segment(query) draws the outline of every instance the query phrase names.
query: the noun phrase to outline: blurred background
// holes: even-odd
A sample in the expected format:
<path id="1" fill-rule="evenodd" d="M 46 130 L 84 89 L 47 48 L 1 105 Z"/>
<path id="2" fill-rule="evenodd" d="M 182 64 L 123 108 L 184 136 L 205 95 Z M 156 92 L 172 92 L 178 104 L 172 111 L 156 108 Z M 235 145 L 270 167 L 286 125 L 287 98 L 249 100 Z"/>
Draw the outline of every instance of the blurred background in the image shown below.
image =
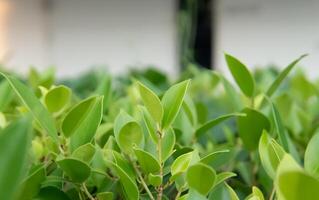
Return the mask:
<path id="1" fill-rule="evenodd" d="M 191 63 L 207 68 L 213 68 L 226 72 L 227 68 L 223 58 L 223 52 L 227 52 L 239 58 L 251 68 L 273 65 L 282 68 L 300 55 L 306 53 L 311 55 L 302 62 L 307 74 L 311 77 L 318 77 L 319 53 L 319 0 L 213 0 L 42 0 L 0 0 L 0 62 L 5 68 L 22 73 L 26 72 L 31 65 L 41 70 L 55 65 L 58 76 L 73 76 L 97 66 L 102 66 L 112 73 L 118 74 L 126 71 L 131 68 L 143 69 L 150 66 L 155 67 L 174 76 Z"/>

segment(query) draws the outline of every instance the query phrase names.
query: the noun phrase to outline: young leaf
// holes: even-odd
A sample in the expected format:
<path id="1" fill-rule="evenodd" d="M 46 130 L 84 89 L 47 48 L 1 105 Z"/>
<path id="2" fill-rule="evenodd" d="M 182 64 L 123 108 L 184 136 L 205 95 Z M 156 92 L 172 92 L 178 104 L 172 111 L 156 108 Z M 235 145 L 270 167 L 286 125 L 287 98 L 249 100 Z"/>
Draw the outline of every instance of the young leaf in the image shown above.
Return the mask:
<path id="1" fill-rule="evenodd" d="M 162 117 L 163 119 L 163 108 L 160 100 L 156 94 L 144 85 L 142 83 L 138 82 L 138 86 L 140 94 L 141 97 L 145 106 L 153 118 L 157 123 L 161 123 Z"/>
<path id="2" fill-rule="evenodd" d="M 218 174 L 217 173 L 216 180 L 214 186 L 214 187 L 218 185 L 219 184 L 220 184 L 226 180 L 232 177 L 238 176 L 234 173 L 232 172 L 222 172 Z"/>
<path id="3" fill-rule="evenodd" d="M 175 145 L 176 139 L 174 131 L 170 127 L 164 135 L 163 139 L 162 140 L 162 161 L 165 162 L 170 156 L 173 152 L 173 150 Z"/>
<path id="4" fill-rule="evenodd" d="M 271 97 L 273 94 L 277 89 L 280 85 L 281 83 L 286 77 L 296 64 L 302 59 L 308 55 L 306 54 L 303 55 L 299 57 L 299 58 L 295 60 L 291 63 L 282 71 L 271 85 L 267 91 L 266 94 L 267 96 Z"/>
<path id="5" fill-rule="evenodd" d="M 79 147 L 73 151 L 72 156 L 73 158 L 78 159 L 82 161 L 88 163 L 86 164 L 90 163 L 95 153 L 95 147 L 90 142 Z"/>
<path id="6" fill-rule="evenodd" d="M 109 162 L 108 163 L 110 166 L 115 172 L 120 179 L 120 181 L 122 185 L 122 187 L 125 193 L 125 199 L 132 200 L 138 200 L 139 198 L 139 192 L 136 184 L 126 173 L 126 172 L 117 165 L 115 163 Z"/>
<path id="7" fill-rule="evenodd" d="M 62 170 L 71 178 L 71 180 L 77 183 L 81 183 L 85 181 L 90 175 L 91 174 L 91 170 L 89 166 L 87 164 L 80 160 L 71 158 L 67 158 L 57 161 L 57 163 Z"/>
<path id="8" fill-rule="evenodd" d="M 30 132 L 31 128 L 31 124 L 29 120 L 25 118 L 24 118 L 12 123 L 0 132 L 0 195 L 0 199 L 7 200 L 12 200 L 14 195 L 18 190 L 19 186 L 24 174 L 26 161 L 31 137 Z"/>
<path id="9" fill-rule="evenodd" d="M 225 58 L 229 69 L 236 82 L 241 90 L 245 95 L 249 97 L 253 97 L 254 96 L 255 88 L 255 83 L 253 77 L 245 65 L 240 62 L 239 60 L 232 56 L 228 54 L 225 54 Z"/>
<path id="10" fill-rule="evenodd" d="M 5 74 L 0 72 L 0 76 L 1 74 L 8 82 L 19 98 L 28 109 L 31 113 L 34 118 L 49 135 L 56 141 L 57 141 L 57 133 L 53 119 L 49 112 L 45 108 L 40 102 L 33 92 L 25 85 L 14 77 L 6 75 Z"/>
<path id="11" fill-rule="evenodd" d="M 175 159 L 175 160 L 171 166 L 171 172 L 172 176 L 176 175 L 187 171 L 188 167 L 192 164 L 193 164 L 199 160 L 198 154 L 193 151 L 192 152 L 186 153 L 182 155 Z"/>
<path id="12" fill-rule="evenodd" d="M 268 119 L 268 118 L 258 111 L 250 108 L 246 108 L 241 112 L 246 114 L 246 116 L 244 117 L 237 117 L 238 132 L 245 146 L 248 150 L 253 150 L 257 148 L 258 147 L 258 143 L 263 130 L 265 130 L 269 131 L 270 127 L 270 123 Z"/>
<path id="13" fill-rule="evenodd" d="M 115 120 L 114 125 L 114 130 L 115 138 L 121 149 L 126 153 L 133 153 L 133 147 L 137 146 L 138 148 L 142 145 L 144 141 L 144 137 L 141 126 L 130 116 L 126 113 L 122 111 L 119 114 Z"/>
<path id="14" fill-rule="evenodd" d="M 162 184 L 162 177 L 159 175 L 155 175 L 151 173 L 148 175 L 148 180 L 150 184 L 154 186 L 158 186 Z"/>
<path id="15" fill-rule="evenodd" d="M 279 140 L 285 151 L 290 152 L 289 148 L 288 139 L 286 134 L 287 134 L 285 129 L 283 125 L 281 117 L 275 105 L 271 102 L 270 102 L 271 104 L 272 112 L 274 120 L 275 127 L 279 137 Z"/>
<path id="16" fill-rule="evenodd" d="M 228 190 L 230 198 L 230 200 L 239 200 L 239 199 L 236 193 L 233 189 L 234 188 L 231 188 L 228 184 L 224 184 L 226 185 L 226 189 Z"/>
<path id="17" fill-rule="evenodd" d="M 167 90 L 164 95 L 162 99 L 162 102 L 164 113 L 162 121 L 162 128 L 164 129 L 168 128 L 175 119 L 180 109 L 189 84 L 190 82 L 191 81 L 187 80 L 174 85 Z"/>
<path id="18" fill-rule="evenodd" d="M 154 121 L 149 113 L 145 108 L 146 107 L 139 107 L 142 113 L 144 122 L 145 122 L 146 127 L 151 138 L 156 145 L 158 142 L 159 136 L 156 131 L 156 125 L 155 121 Z"/>
<path id="19" fill-rule="evenodd" d="M 304 161 L 305 170 L 317 178 L 319 178 L 319 159 L 318 155 L 319 149 L 319 134 L 315 134 L 311 139 L 308 144 L 305 154 Z"/>
<path id="20" fill-rule="evenodd" d="M 3 111 L 6 107 L 11 101 L 13 99 L 14 93 L 11 87 L 7 81 L 5 80 L 3 80 L 0 84 L 0 111 Z"/>
<path id="21" fill-rule="evenodd" d="M 240 113 L 230 113 L 232 114 L 228 114 L 220 116 L 207 122 L 198 128 L 195 133 L 196 135 L 196 137 L 200 137 L 202 135 L 210 129 L 214 127 L 220 123 L 232 117 L 238 116 L 242 116 L 243 117 L 247 115 Z"/>
<path id="22" fill-rule="evenodd" d="M 104 96 L 103 101 L 103 111 L 106 111 L 109 107 L 110 102 L 112 97 L 112 80 L 110 76 L 106 75 L 104 75 L 99 83 L 99 85 L 96 89 L 94 93 L 95 94 L 99 95 Z"/>
<path id="23" fill-rule="evenodd" d="M 257 187 L 253 186 L 252 190 L 252 194 L 247 197 L 246 200 L 264 200 L 264 196 L 263 194 Z"/>
<path id="24" fill-rule="evenodd" d="M 216 179 L 216 173 L 213 169 L 206 165 L 201 163 L 200 163 L 193 165 L 190 167 L 189 168 L 186 175 L 186 179 L 188 183 L 189 187 L 194 189 L 198 192 L 203 195 L 207 195 L 207 193 L 211 190 L 215 183 Z M 202 178 L 205 177 L 205 179 Z"/>
<path id="25" fill-rule="evenodd" d="M 71 97 L 71 91 L 70 89 L 66 87 L 61 85 L 62 86 L 58 86 L 51 89 L 47 92 L 44 98 L 44 101 L 46 106 L 51 113 L 55 113 L 60 111 L 63 110 L 70 101 Z"/>
<path id="26" fill-rule="evenodd" d="M 273 139 L 269 136 L 265 130 L 264 130 L 259 142 L 259 153 L 262 165 L 268 175 L 273 179 L 275 178 L 277 168 L 285 153 L 284 149 Z"/>
<path id="27" fill-rule="evenodd" d="M 154 173 L 159 172 L 160 168 L 160 165 L 158 161 L 153 156 L 153 155 L 147 152 L 142 150 L 143 149 L 134 149 L 135 154 L 140 165 L 142 170 L 147 174 L 150 173 Z"/>
<path id="28" fill-rule="evenodd" d="M 73 107 L 67 114 L 63 120 L 62 123 L 61 129 L 63 133 L 66 137 L 71 137 L 70 142 L 71 150 L 73 151 L 78 147 L 84 144 L 91 142 L 102 119 L 102 106 L 103 96 L 94 96 L 84 100 L 78 104 Z"/>

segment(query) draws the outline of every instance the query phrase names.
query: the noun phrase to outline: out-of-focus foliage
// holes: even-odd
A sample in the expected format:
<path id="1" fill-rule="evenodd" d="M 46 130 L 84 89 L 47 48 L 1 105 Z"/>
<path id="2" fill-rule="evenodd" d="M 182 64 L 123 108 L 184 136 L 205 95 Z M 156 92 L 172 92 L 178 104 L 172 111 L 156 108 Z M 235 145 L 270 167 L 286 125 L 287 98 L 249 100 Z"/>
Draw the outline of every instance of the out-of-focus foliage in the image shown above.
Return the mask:
<path id="1" fill-rule="evenodd" d="M 154 199 L 200 199 L 220 200 L 239 199 L 270 199 L 303 200 L 314 199 L 319 192 L 319 142 L 317 130 L 319 122 L 318 82 L 309 80 L 303 73 L 299 71 L 288 74 L 302 57 L 293 62 L 281 72 L 271 68 L 251 73 L 243 63 L 231 55 L 226 55 L 226 60 L 234 79 L 230 81 L 217 71 L 203 70 L 191 66 L 175 81 L 157 70 L 133 71 L 123 77 L 113 77 L 103 71 L 93 71 L 74 79 L 56 80 L 52 69 L 42 74 L 32 69 L 26 80 L 1 72 L 0 85 L 0 199 L 12 200 L 17 199 L 36 199 L 40 200 L 59 199 L 63 200 Z"/>

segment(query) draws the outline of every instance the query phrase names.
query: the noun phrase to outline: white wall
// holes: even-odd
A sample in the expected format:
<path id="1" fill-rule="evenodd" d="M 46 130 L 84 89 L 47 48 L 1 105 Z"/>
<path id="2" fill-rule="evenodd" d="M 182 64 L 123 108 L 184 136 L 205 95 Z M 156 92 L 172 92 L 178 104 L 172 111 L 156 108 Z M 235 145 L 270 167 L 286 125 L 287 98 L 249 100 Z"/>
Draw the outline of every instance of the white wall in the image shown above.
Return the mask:
<path id="1" fill-rule="evenodd" d="M 277 64 L 281 67 L 285 66 L 300 55 L 306 53 L 310 53 L 309 57 L 305 58 L 301 63 L 311 77 L 319 77 L 319 0 L 224 0 L 219 0 L 217 32 L 217 40 L 218 44 L 217 49 L 217 67 L 223 71 L 227 71 L 223 56 L 223 51 L 229 52 L 239 58 L 250 67 L 258 65 Z"/>
<path id="2" fill-rule="evenodd" d="M 45 10 L 43 0 L 8 0 L 13 9 L 11 13 L 9 27 L 9 48 L 13 51 L 8 66 L 14 66 L 14 70 L 25 71 L 31 65 L 35 65 L 39 68 L 44 68 L 50 65 L 55 65 L 59 76 L 71 76 L 87 70 L 94 65 L 105 65 L 112 73 L 119 73 L 127 70 L 128 65 L 145 65 L 152 64 L 171 74 L 176 74 L 178 69 L 177 64 L 177 57 L 175 9 L 175 0 L 52 0 L 52 10 Z"/>

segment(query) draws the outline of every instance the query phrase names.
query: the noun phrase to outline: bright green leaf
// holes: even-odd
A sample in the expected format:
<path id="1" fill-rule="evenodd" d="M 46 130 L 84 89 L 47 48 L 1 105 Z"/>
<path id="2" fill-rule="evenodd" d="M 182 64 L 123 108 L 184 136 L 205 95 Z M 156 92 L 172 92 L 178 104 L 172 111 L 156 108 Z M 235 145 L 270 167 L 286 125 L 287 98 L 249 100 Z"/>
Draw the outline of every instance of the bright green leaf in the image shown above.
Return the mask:
<path id="1" fill-rule="evenodd" d="M 111 167 L 115 172 L 120 179 L 120 181 L 122 185 L 122 189 L 124 190 L 126 199 L 131 200 L 138 200 L 139 198 L 139 192 L 136 183 L 128 176 L 126 172 L 117 165 L 115 163 L 109 162 L 109 164 Z"/>
<path id="2" fill-rule="evenodd" d="M 0 84 L 0 111 L 3 111 L 12 100 L 14 96 L 14 93 L 11 87 L 7 81 L 5 80 L 3 80 Z"/>
<path id="3" fill-rule="evenodd" d="M 162 177 L 159 175 L 155 175 L 151 173 L 148 175 L 148 180 L 150 184 L 154 186 L 158 186 L 162 184 Z"/>
<path id="4" fill-rule="evenodd" d="M 154 173 L 159 172 L 160 168 L 160 165 L 156 158 L 151 154 L 141 149 L 134 149 L 135 154 L 140 165 L 142 170 L 147 174 L 148 173 Z"/>
<path id="5" fill-rule="evenodd" d="M 266 94 L 267 96 L 271 97 L 273 94 L 277 89 L 280 85 L 281 83 L 286 77 L 296 64 L 302 59 L 308 55 L 306 54 L 303 55 L 299 57 L 299 58 L 295 60 L 291 63 L 282 71 L 271 85 L 267 91 Z"/>
<path id="6" fill-rule="evenodd" d="M 319 155 L 318 157 L 319 149 L 319 134 L 315 134 L 310 140 L 306 149 L 304 160 L 305 170 L 309 173 L 313 175 L 317 178 L 319 178 Z"/>
<path id="7" fill-rule="evenodd" d="M 138 82 L 138 86 L 140 94 L 141 97 L 145 106 L 151 115 L 154 120 L 158 123 L 161 123 L 161 121 L 163 117 L 163 108 L 160 100 L 156 94 L 144 85 L 142 83 Z"/>
<path id="8" fill-rule="evenodd" d="M 44 128 L 47 133 L 57 141 L 57 133 L 53 119 L 49 112 L 45 108 L 40 102 L 33 92 L 24 84 L 22 82 L 11 76 L 5 75 L 6 74 L 0 72 L 0 76 L 1 75 L 6 78 L 13 90 L 14 90 L 16 94 L 23 103 L 28 109 L 31 113 L 35 120 L 40 124 L 42 128 Z"/>
<path id="9" fill-rule="evenodd" d="M 175 145 L 176 139 L 174 131 L 170 128 L 171 129 L 168 129 L 166 133 L 165 133 L 163 138 L 162 139 L 162 158 L 161 158 L 164 163 L 170 156 L 173 152 L 173 150 Z"/>
<path id="10" fill-rule="evenodd" d="M 63 133 L 66 137 L 71 137 L 70 143 L 72 152 L 78 147 L 84 144 L 91 142 L 102 119 L 102 105 L 103 97 L 99 96 L 94 96 L 80 102 L 80 103 L 74 106 L 67 114 L 63 120 L 61 128 Z"/>
<path id="11" fill-rule="evenodd" d="M 246 116 L 244 117 L 237 117 L 238 132 L 243 142 L 245 147 L 249 150 L 253 150 L 257 148 L 258 146 L 259 139 L 264 129 L 268 131 L 269 131 L 270 127 L 270 123 L 267 117 L 258 111 L 250 108 L 246 108 L 241 112 L 246 114 Z"/>
<path id="12" fill-rule="evenodd" d="M 260 139 L 259 144 L 259 153 L 262 165 L 265 170 L 270 177 L 274 179 L 275 177 L 276 171 L 279 164 L 285 154 L 285 152 L 283 148 L 273 139 L 268 135 L 266 131 L 264 131 Z"/>
<path id="13" fill-rule="evenodd" d="M 90 163 L 95 153 L 95 147 L 90 142 L 79 147 L 73 151 L 72 156 L 73 158 L 78 159 L 84 162 L 89 163 Z"/>
<path id="14" fill-rule="evenodd" d="M 162 102 L 164 113 L 162 121 L 162 128 L 164 129 L 168 128 L 175 119 L 182 105 L 184 97 L 186 93 L 188 86 L 190 82 L 191 81 L 187 80 L 174 85 L 167 90 L 164 95 L 162 99 Z"/>
<path id="15" fill-rule="evenodd" d="M 239 60 L 232 56 L 228 54 L 225 54 L 225 58 L 229 69 L 236 82 L 241 90 L 245 95 L 249 97 L 253 97 L 255 92 L 255 83 L 253 77 L 245 65 L 240 62 Z"/>
<path id="16" fill-rule="evenodd" d="M 201 163 L 198 163 L 188 168 L 186 176 L 186 179 L 188 183 L 189 187 L 194 189 L 198 192 L 203 195 L 207 195 L 207 193 L 211 190 L 215 183 L 216 179 L 216 173 L 213 169 L 206 165 Z"/>
<path id="17" fill-rule="evenodd" d="M 61 85 L 53 88 L 48 91 L 44 97 L 44 101 L 46 106 L 51 113 L 54 113 L 62 111 L 68 104 L 70 102 L 71 98 L 71 93 L 72 93 L 70 89 L 66 87 Z"/>

